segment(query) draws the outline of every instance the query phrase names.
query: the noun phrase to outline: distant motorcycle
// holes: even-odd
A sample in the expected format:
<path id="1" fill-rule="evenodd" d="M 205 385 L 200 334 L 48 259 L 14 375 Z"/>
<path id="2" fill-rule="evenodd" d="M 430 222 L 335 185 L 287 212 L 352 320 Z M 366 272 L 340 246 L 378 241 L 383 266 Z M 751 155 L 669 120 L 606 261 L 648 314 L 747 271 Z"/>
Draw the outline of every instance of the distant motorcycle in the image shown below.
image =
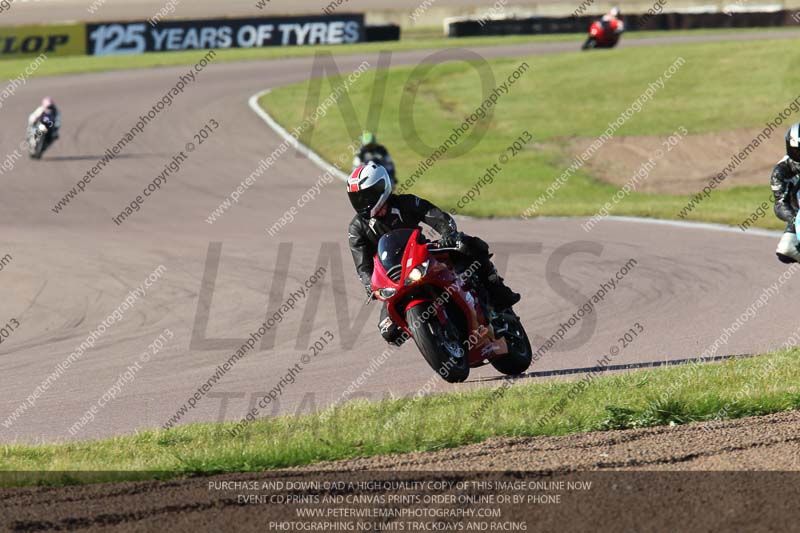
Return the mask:
<path id="1" fill-rule="evenodd" d="M 395 166 L 392 160 L 387 161 L 380 153 L 372 152 L 367 152 L 363 159 L 356 157 L 353 163 L 353 171 L 357 167 L 372 161 L 384 167 L 389 175 L 393 188 L 397 183 L 395 175 Z"/>
<path id="2" fill-rule="evenodd" d="M 45 115 L 35 123 L 28 129 L 27 142 L 29 155 L 31 159 L 41 159 L 44 152 L 51 144 L 49 132 L 54 125 L 53 119 L 47 115 Z"/>
<path id="3" fill-rule="evenodd" d="M 521 374 L 529 368 L 532 360 L 532 352 L 528 337 L 519 318 L 512 309 L 496 310 L 488 306 L 486 292 L 475 279 L 474 275 L 464 275 L 468 270 L 457 273 L 456 262 L 461 247 L 445 248 L 434 242 L 425 241 L 419 229 L 401 229 L 384 234 L 379 241 L 371 283 L 373 298 L 386 302 L 390 318 L 412 337 L 427 363 L 445 380 L 452 383 L 466 381 L 471 368 L 492 364 L 499 372 L 509 375 Z"/>
<path id="4" fill-rule="evenodd" d="M 589 30 L 589 35 L 582 47 L 582 50 L 597 48 L 612 48 L 616 46 L 619 40 L 621 34 L 617 31 L 621 22 L 617 20 L 613 20 L 605 22 L 599 20 L 592 23 Z"/>

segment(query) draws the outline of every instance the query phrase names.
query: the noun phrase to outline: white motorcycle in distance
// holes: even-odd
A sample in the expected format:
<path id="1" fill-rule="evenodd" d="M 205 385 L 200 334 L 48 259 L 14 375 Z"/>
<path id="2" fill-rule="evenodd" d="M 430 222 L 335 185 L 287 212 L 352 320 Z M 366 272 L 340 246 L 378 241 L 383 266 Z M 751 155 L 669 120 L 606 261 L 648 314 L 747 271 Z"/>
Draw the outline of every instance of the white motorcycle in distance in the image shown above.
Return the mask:
<path id="1" fill-rule="evenodd" d="M 795 233 L 785 232 L 782 235 L 776 250 L 776 254 L 779 261 L 785 264 L 800 263 L 800 244 L 798 244 L 798 235 L 800 235 L 800 189 L 798 189 L 793 196 L 792 206 L 798 214 L 794 219 Z"/>
<path id="2" fill-rule="evenodd" d="M 48 137 L 48 133 L 53 125 L 53 121 L 49 116 L 45 115 L 28 129 L 27 139 L 29 155 L 31 159 L 40 159 L 45 151 L 51 143 L 47 141 Z"/>

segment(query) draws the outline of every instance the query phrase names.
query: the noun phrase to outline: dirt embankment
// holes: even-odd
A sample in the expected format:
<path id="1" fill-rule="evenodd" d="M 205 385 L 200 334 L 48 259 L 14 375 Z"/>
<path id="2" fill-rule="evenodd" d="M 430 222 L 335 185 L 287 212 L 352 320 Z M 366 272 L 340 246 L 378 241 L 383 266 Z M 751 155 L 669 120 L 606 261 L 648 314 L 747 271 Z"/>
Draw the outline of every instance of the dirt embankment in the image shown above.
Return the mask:
<path id="1" fill-rule="evenodd" d="M 800 413 L 793 412 L 732 421 L 542 438 L 495 438 L 480 444 L 431 453 L 402 454 L 320 464 L 310 468 L 156 482 L 120 483 L 77 487 L 11 489 L 0 492 L 0 523 L 9 531 L 59 530 L 140 531 L 161 529 L 167 523 L 171 531 L 277 531 L 279 523 L 309 525 L 330 521 L 326 531 L 347 530 L 347 525 L 367 520 L 352 514 L 363 509 L 381 516 L 368 531 L 397 530 L 399 522 L 425 523 L 435 519 L 421 514 L 387 518 L 386 509 L 418 513 L 437 513 L 435 521 L 453 531 L 470 522 L 525 525 L 527 531 L 558 531 L 615 530 L 665 531 L 794 530 L 800 513 L 796 504 L 800 491 Z M 298 509 L 321 509 L 327 519 L 298 517 Z M 415 496 L 432 498 L 433 503 L 414 503 Z M 477 509 L 487 509 L 490 516 L 477 517 Z M 322 503 L 325 498 L 339 498 L 341 503 Z M 242 483 L 257 483 L 259 488 L 243 488 Z M 272 497 L 284 498 L 283 504 L 269 502 Z M 528 488 L 509 487 L 524 480 Z M 514 504 L 514 494 L 525 502 Z M 472 517 L 456 516 L 474 512 Z"/>
<path id="2" fill-rule="evenodd" d="M 760 133 L 762 129 L 742 129 L 716 133 L 690 134 L 682 138 L 671 147 L 664 144 L 667 136 L 642 136 L 611 138 L 590 160 L 587 167 L 591 174 L 602 181 L 621 186 L 628 182 L 638 170 L 652 158 L 648 175 L 637 182 L 636 191 L 645 193 L 690 194 L 701 191 L 710 178 L 724 171 L 727 165 L 736 164 L 735 168 L 727 173 L 727 177 L 720 188 L 750 185 L 764 186 L 767 192 L 771 170 L 785 152 L 783 131 L 779 130 L 772 133 L 771 138 L 754 149 L 740 164 L 731 159 L 750 144 Z M 569 143 L 569 152 L 574 155 L 580 154 L 592 142 L 585 139 L 576 139 Z M 659 150 L 663 150 L 663 157 L 658 157 Z"/>

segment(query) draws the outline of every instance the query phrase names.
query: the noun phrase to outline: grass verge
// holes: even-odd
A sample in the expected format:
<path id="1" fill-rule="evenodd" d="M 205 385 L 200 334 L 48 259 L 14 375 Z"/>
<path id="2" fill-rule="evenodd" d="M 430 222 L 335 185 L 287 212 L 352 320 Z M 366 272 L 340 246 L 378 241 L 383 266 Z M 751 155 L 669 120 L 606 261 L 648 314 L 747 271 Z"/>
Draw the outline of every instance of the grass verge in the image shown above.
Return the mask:
<path id="1" fill-rule="evenodd" d="M 735 359 L 715 364 L 695 364 L 610 375 L 599 375 L 579 386 L 580 381 L 506 382 L 500 387 L 377 402 L 355 401 L 318 413 L 256 420 L 236 438 L 225 433 L 234 423 L 188 425 L 165 431 L 153 431 L 99 441 L 37 446 L 4 445 L 0 451 L 1 469 L 15 474 L 0 474 L 0 483 L 7 485 L 68 484 L 92 481 L 133 480 L 260 470 L 312 464 L 317 462 L 394 453 L 437 450 L 478 442 L 497 436 L 550 436 L 606 429 L 620 429 L 744 417 L 800 408 L 800 364 L 800 349 L 791 349 L 748 359 Z M 80 470 L 94 474 L 79 475 Z"/>
<path id="2" fill-rule="evenodd" d="M 475 216 L 520 216 L 539 198 L 571 162 L 563 147 L 573 139 L 585 140 L 586 148 L 680 56 L 686 61 L 676 74 L 617 131 L 614 136 L 669 135 L 682 125 L 692 134 L 723 131 L 738 128 L 761 127 L 798 96 L 800 73 L 786 67 L 787 57 L 800 62 L 800 53 L 790 40 L 770 40 L 747 43 L 728 42 L 622 49 L 600 54 L 572 53 L 524 58 L 531 68 L 498 102 L 492 118 L 483 120 L 487 134 L 470 150 L 457 157 L 441 158 L 417 180 L 410 191 L 428 198 L 447 209 Z M 441 145 L 484 98 L 476 69 L 464 63 L 436 65 L 423 80 L 413 79 L 411 67 L 391 68 L 377 123 L 372 126 L 392 151 L 401 182 L 409 178 L 437 145 Z M 376 74 L 371 72 L 362 76 L 349 92 L 359 124 L 345 123 L 341 113 L 332 110 L 300 139 L 331 161 L 338 160 L 365 123 Z M 534 215 L 593 216 L 619 189 L 594 179 L 584 167 L 576 172 Z M 769 193 L 765 174 L 763 187 L 740 187 L 716 191 L 685 219 L 738 225 Z M 283 125 L 299 124 L 304 116 L 311 83 L 322 83 L 322 95 L 326 95 L 340 80 L 308 81 L 275 90 L 264 97 L 261 103 Z M 615 206 L 611 214 L 675 219 L 688 200 L 688 196 L 634 193 Z M 526 129 L 535 139 L 481 190 L 479 198 L 460 210 L 457 203 Z M 504 81 L 522 60 L 489 60 L 497 84 Z M 779 229 L 784 225 L 769 215 L 756 224 L 762 227 Z M 417 135 L 430 149 L 413 149 L 408 141 Z M 402 118 L 412 118 L 417 130 L 401 127 Z M 412 106 L 400 104 L 413 93 L 417 94 Z M 770 79 L 769 83 L 753 84 L 751 79 Z M 731 147 L 732 155 L 744 147 Z"/>

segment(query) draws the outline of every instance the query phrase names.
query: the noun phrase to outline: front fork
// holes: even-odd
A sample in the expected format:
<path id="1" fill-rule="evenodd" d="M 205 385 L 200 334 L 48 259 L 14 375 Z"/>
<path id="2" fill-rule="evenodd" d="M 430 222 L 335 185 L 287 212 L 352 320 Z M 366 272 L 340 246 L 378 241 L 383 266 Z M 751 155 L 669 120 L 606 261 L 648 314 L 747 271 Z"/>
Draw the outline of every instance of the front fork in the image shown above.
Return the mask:
<path id="1" fill-rule="evenodd" d="M 426 306 L 429 313 L 430 313 L 430 307 L 433 307 L 440 324 L 443 326 L 447 326 L 447 316 L 442 304 L 437 304 L 437 300 L 421 299 L 415 299 L 408 303 L 405 308 L 406 316 L 408 311 L 409 310 L 420 305 Z"/>

